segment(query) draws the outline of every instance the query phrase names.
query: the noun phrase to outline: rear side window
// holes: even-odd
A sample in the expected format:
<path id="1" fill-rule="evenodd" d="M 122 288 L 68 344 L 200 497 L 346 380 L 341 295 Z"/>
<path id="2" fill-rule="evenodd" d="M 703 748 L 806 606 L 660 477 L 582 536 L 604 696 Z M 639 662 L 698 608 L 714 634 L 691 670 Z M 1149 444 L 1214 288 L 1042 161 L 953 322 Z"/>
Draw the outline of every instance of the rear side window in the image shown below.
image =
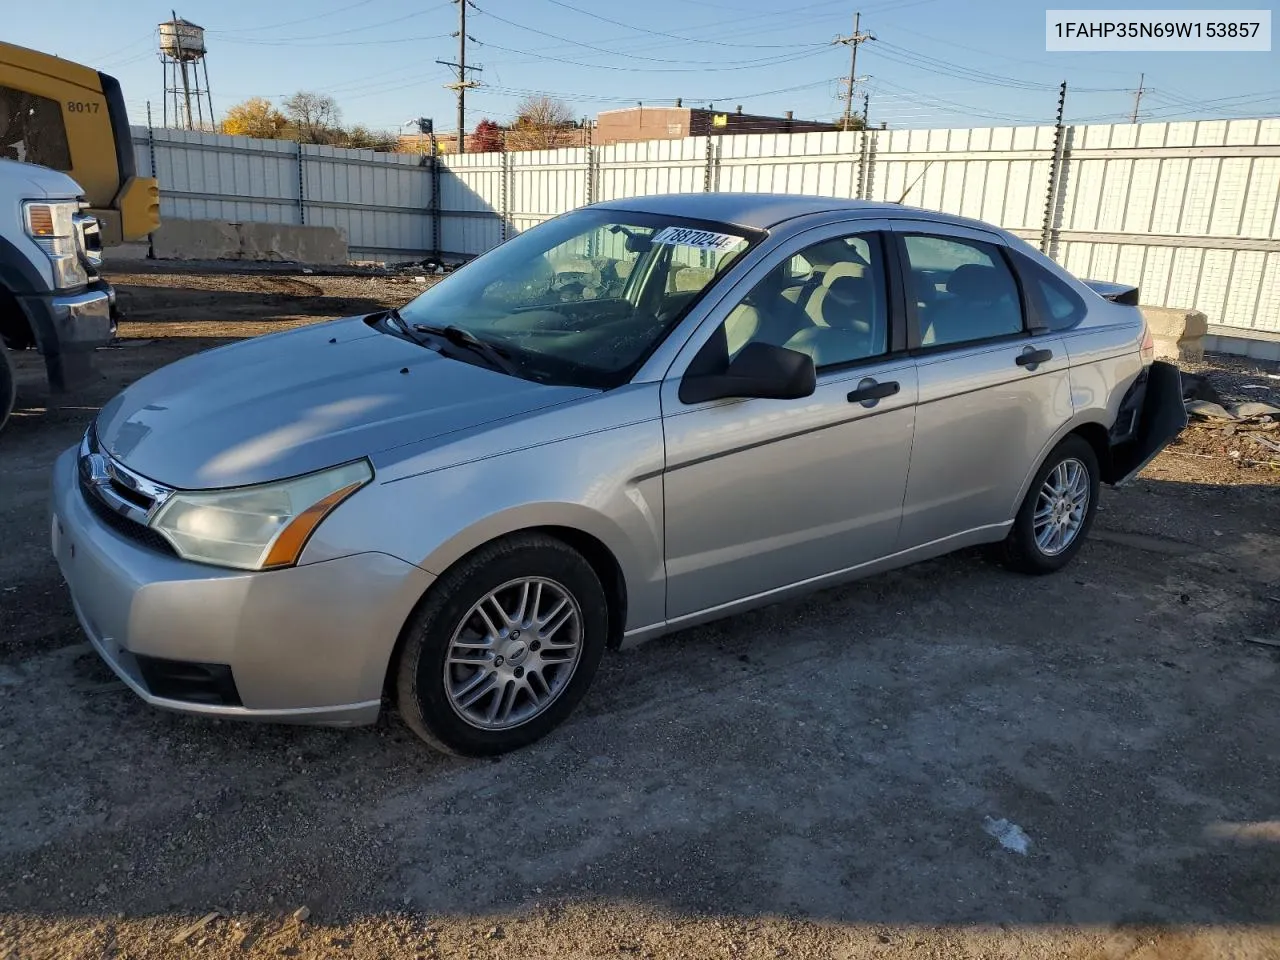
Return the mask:
<path id="1" fill-rule="evenodd" d="M 41 165 L 65 172 L 71 170 L 71 157 L 60 105 L 58 101 L 31 93 L 0 85 L 0 158 Z"/>
<path id="2" fill-rule="evenodd" d="M 903 237 L 908 259 L 908 285 L 916 306 L 922 346 L 929 347 L 978 341 L 1021 333 L 1024 327 L 1020 293 L 1015 278 L 997 247 L 983 242 L 959 238 L 912 234 Z"/>
<path id="3" fill-rule="evenodd" d="M 1034 267 L 1022 272 L 1024 281 L 1029 281 L 1035 292 L 1039 293 L 1043 308 L 1045 325 L 1052 331 L 1059 331 L 1072 327 L 1085 316 L 1085 307 L 1080 298 L 1061 281 L 1046 271 Z"/>

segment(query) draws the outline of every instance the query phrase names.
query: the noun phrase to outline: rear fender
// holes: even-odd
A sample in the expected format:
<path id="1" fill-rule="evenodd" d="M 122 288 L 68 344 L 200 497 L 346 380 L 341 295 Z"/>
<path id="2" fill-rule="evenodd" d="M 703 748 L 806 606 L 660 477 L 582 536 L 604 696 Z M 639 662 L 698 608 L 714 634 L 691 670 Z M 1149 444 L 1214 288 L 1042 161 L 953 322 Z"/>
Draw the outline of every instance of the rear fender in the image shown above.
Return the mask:
<path id="1" fill-rule="evenodd" d="M 1118 436 L 1113 428 L 1110 465 L 1102 478 L 1104 482 L 1118 486 L 1128 483 L 1163 449 L 1186 428 L 1188 421 L 1183 398 L 1180 370 L 1175 364 L 1155 360 L 1147 369 L 1146 376 L 1135 383 L 1121 407 L 1122 419 L 1127 412 L 1132 425 Z M 1117 427 L 1121 427 L 1123 420 L 1117 420 Z"/>

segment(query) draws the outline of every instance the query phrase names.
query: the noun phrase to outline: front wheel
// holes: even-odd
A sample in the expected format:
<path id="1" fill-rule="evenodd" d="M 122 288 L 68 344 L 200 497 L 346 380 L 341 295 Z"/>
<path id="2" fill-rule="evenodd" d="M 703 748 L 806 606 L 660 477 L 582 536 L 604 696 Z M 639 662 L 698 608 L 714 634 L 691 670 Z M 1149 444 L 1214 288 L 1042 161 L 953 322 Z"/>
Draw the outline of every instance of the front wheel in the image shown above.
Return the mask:
<path id="1" fill-rule="evenodd" d="M 507 538 L 481 548 L 448 572 L 434 585 L 407 625 L 397 670 L 397 707 L 406 724 L 432 746 L 450 753 L 473 756 L 495 755 L 525 746 L 547 734 L 570 714 L 589 686 L 605 649 L 608 626 L 606 594 L 589 562 L 563 542 L 537 533 Z"/>
<path id="2" fill-rule="evenodd" d="M 6 346 L 0 341 L 0 430 L 2 430 L 16 404 L 16 375 Z"/>
<path id="3" fill-rule="evenodd" d="M 1033 480 L 1007 537 L 1001 546 L 1002 558 L 1008 566 L 1025 573 L 1042 574 L 1054 572 L 1065 567 L 1080 549 L 1093 521 L 1097 507 L 1100 474 L 1097 457 L 1091 445 L 1081 437 L 1072 435 L 1066 438 L 1050 453 Z"/>

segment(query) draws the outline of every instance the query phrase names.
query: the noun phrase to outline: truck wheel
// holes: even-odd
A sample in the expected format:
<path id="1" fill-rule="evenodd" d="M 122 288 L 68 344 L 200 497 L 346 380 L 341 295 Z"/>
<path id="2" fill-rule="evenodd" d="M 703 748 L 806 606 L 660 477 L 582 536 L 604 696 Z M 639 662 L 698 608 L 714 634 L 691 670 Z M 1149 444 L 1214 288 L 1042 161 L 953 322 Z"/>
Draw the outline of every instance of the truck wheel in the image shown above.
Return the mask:
<path id="1" fill-rule="evenodd" d="M 0 342 L 0 430 L 3 429 L 16 403 L 16 375 L 10 359 L 8 349 Z"/>

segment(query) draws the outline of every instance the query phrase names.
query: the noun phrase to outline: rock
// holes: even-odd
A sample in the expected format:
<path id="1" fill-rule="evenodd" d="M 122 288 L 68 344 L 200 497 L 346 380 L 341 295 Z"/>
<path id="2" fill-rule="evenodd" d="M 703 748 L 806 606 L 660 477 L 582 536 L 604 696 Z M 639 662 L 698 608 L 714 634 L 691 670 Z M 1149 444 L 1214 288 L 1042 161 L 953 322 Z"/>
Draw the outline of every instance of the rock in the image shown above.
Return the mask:
<path id="1" fill-rule="evenodd" d="M 496 940 L 504 939 L 505 935 L 502 926 L 496 926 L 491 928 L 486 935 L 487 939 Z"/>
<path id="2" fill-rule="evenodd" d="M 292 918 L 294 922 L 300 925 L 309 919 L 312 914 L 308 906 L 302 906 L 292 913 Z"/>

